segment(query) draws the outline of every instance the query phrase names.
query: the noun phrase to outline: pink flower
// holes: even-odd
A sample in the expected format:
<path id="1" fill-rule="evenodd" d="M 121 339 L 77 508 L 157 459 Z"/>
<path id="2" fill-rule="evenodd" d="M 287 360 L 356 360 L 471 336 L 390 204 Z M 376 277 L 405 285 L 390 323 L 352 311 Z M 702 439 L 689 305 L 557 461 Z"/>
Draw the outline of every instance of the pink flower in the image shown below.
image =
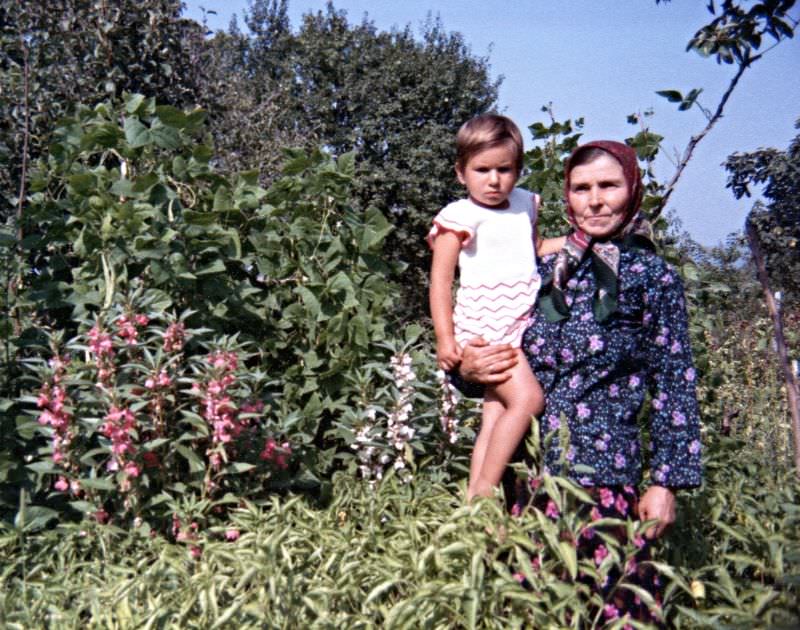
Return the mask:
<path id="1" fill-rule="evenodd" d="M 231 541 L 236 541 L 240 537 L 240 533 L 238 529 L 231 528 L 231 529 L 226 530 L 225 535 L 226 540 Z"/>
<path id="2" fill-rule="evenodd" d="M 628 503 L 624 498 L 621 493 L 617 495 L 615 502 L 615 507 L 621 515 L 627 515 Z"/>
<path id="3" fill-rule="evenodd" d="M 69 488 L 69 483 L 67 479 L 63 476 L 59 476 L 55 483 L 54 482 L 54 487 L 57 491 L 62 492 L 66 492 Z"/>
<path id="4" fill-rule="evenodd" d="M 200 547 L 196 546 L 192 546 L 189 551 L 190 554 L 192 558 L 197 560 L 198 558 L 199 560 L 202 555 L 202 551 Z"/>
<path id="5" fill-rule="evenodd" d="M 185 328 L 183 323 L 171 323 L 168 327 L 164 335 L 164 345 L 163 347 L 165 352 L 178 352 L 182 350 L 185 337 Z"/>
<path id="6" fill-rule="evenodd" d="M 604 544 L 600 544 L 595 550 L 594 557 L 595 562 L 597 566 L 600 566 L 605 558 L 610 554 Z"/>
<path id="7" fill-rule="evenodd" d="M 607 508 L 614 504 L 615 497 L 612 491 L 607 488 L 600 488 L 600 495 L 601 505 L 606 508 Z"/>
<path id="8" fill-rule="evenodd" d="M 603 611 L 605 619 L 615 619 L 619 617 L 619 610 L 612 604 L 606 604 Z"/>
<path id="9" fill-rule="evenodd" d="M 556 519 L 558 518 L 560 514 L 559 510 L 554 501 L 549 500 L 547 504 L 545 513 L 549 518 Z"/>
<path id="10" fill-rule="evenodd" d="M 138 465 L 134 462 L 129 461 L 125 465 L 123 471 L 130 477 L 137 478 L 140 474 L 141 471 Z"/>

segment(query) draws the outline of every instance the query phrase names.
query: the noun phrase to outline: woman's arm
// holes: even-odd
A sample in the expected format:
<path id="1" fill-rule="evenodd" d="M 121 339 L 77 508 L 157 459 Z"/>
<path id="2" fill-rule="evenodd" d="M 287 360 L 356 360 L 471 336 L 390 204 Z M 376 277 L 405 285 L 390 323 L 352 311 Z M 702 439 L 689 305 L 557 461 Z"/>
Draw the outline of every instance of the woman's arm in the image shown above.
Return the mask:
<path id="1" fill-rule="evenodd" d="M 461 238 L 457 233 L 450 231 L 442 231 L 433 242 L 433 259 L 431 267 L 429 297 L 430 309 L 437 341 L 437 360 L 440 367 L 446 370 L 450 370 L 457 365 L 460 360 L 461 354 L 454 337 L 452 295 L 452 288 L 458 257 L 461 247 Z"/>
<path id="2" fill-rule="evenodd" d="M 566 236 L 559 236 L 561 237 L 549 238 L 547 239 L 539 238 L 537 244 L 537 255 L 541 257 L 552 254 L 558 253 L 564 246 L 566 242 Z"/>
<path id="3" fill-rule="evenodd" d="M 696 487 L 701 483 L 702 475 L 699 409 L 696 394 L 696 373 L 693 364 L 683 286 L 679 276 L 673 269 L 664 265 L 655 268 L 648 282 L 649 309 L 651 318 L 648 327 L 646 354 L 648 384 L 651 396 L 650 433 L 653 446 L 650 462 L 653 484 L 669 488 Z"/>

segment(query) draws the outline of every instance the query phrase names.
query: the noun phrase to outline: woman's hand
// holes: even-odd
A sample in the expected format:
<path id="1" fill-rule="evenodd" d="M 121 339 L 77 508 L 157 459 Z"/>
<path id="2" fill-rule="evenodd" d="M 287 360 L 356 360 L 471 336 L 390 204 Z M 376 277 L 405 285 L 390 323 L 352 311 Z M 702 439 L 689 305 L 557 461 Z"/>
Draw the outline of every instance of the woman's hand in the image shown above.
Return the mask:
<path id="1" fill-rule="evenodd" d="M 440 368 L 444 370 L 449 371 L 456 367 L 461 360 L 462 350 L 453 338 L 448 340 L 437 343 L 437 363 Z"/>
<path id="2" fill-rule="evenodd" d="M 517 364 L 517 353 L 509 344 L 497 345 L 490 345 L 484 340 L 480 338 L 475 338 L 462 348 L 461 361 L 459 368 L 459 373 L 465 380 L 483 384 L 495 384 L 504 382 L 511 378 L 510 370 Z"/>
<path id="3" fill-rule="evenodd" d="M 675 521 L 675 497 L 672 491 L 666 487 L 658 486 L 650 486 L 639 501 L 638 507 L 640 520 L 645 521 L 655 519 L 659 520 L 653 527 L 649 528 L 645 534 L 647 538 L 652 539 L 660 537 L 669 525 Z"/>

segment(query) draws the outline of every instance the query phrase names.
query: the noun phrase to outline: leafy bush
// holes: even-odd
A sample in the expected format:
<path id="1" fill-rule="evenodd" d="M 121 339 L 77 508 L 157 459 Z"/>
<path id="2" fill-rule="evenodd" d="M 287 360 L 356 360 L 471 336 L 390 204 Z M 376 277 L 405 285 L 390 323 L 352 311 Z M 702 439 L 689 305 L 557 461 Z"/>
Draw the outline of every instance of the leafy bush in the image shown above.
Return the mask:
<path id="1" fill-rule="evenodd" d="M 597 523 L 575 517 L 574 505 L 581 491 L 564 479 L 547 478 L 537 491 L 563 508 L 556 518 L 533 508 L 514 519 L 492 500 L 464 507 L 464 488 L 437 483 L 421 475 L 404 484 L 391 472 L 377 485 L 353 484 L 350 475 L 339 473 L 330 503 L 323 506 L 302 497 L 273 498 L 259 507 L 245 502 L 231 512 L 227 523 L 200 526 L 176 545 L 139 529 L 125 530 L 91 521 L 41 532 L 23 516 L 0 532 L 0 619 L 31 628 L 56 623 L 61 627 L 116 624 L 120 627 L 143 627 L 149 624 L 214 627 L 311 627 L 462 628 L 595 627 L 622 628 L 625 620 L 606 620 L 582 584 L 575 584 L 578 570 L 599 581 L 613 569 L 623 567 L 632 550 L 615 544 L 615 537 L 607 536 L 609 553 L 599 565 L 589 560 L 577 560 L 568 538 L 591 526 L 600 535 L 620 522 Z M 767 473 L 743 485 L 718 484 L 683 499 L 679 510 L 694 520 L 679 523 L 656 566 L 667 584 L 663 613 L 675 628 L 710 628 L 795 627 L 798 622 L 797 556 L 800 539 L 797 524 L 797 482 Z M 706 553 L 694 557 L 690 540 L 703 545 Z M 623 522 L 633 533 L 642 529 L 638 522 Z M 717 484 L 723 469 L 714 467 L 711 479 Z M 721 444 L 731 460 L 738 451 Z"/>
<path id="2" fill-rule="evenodd" d="M 459 456 L 439 447 L 450 438 L 439 427 L 439 394 L 430 357 L 420 348 L 420 327 L 409 327 L 402 342 L 389 337 L 395 287 L 385 279 L 389 268 L 380 254 L 390 227 L 377 209 L 357 210 L 347 203 L 354 161 L 347 155 L 335 161 L 323 153 L 288 152 L 285 174 L 266 191 L 249 174 L 226 179 L 213 171 L 210 148 L 201 142 L 202 111 L 183 112 L 132 94 L 119 109 L 109 103 L 81 109 L 55 131 L 50 155 L 37 166 L 26 211 L 24 259 L 9 252 L 9 259 L 22 264 L 20 291 L 14 304 L 21 329 L 15 351 L 39 369 L 36 382 L 17 380 L 6 403 L 8 424 L 24 414 L 16 392 L 29 407 L 41 401 L 49 434 L 64 422 L 46 400 L 63 380 L 63 399 L 55 402 L 77 419 L 75 439 L 60 436 L 76 449 L 69 471 L 47 460 L 59 450 L 39 451 L 27 421 L 13 450 L 0 453 L 3 466 L 14 468 L 14 487 L 27 483 L 29 493 L 50 488 L 51 477 L 30 485 L 20 464 L 36 459 L 32 471 L 54 475 L 59 488 L 78 481 L 82 492 L 98 491 L 79 507 L 120 516 L 166 519 L 170 510 L 151 502 L 188 491 L 197 501 L 208 498 L 204 489 L 220 485 L 215 500 L 229 491 L 255 497 L 276 486 L 252 471 L 266 438 L 261 426 L 253 438 L 261 443 L 244 457 L 211 466 L 209 457 L 225 457 L 188 386 L 222 378 L 202 367 L 210 352 L 235 352 L 233 412 L 241 412 L 246 401 L 264 403 L 276 435 L 291 442 L 295 462 L 283 484 L 325 491 L 330 471 L 366 456 L 376 472 L 387 463 L 413 471 L 418 457 L 444 462 Z M 406 399 L 398 408 L 385 366 L 394 354 L 404 362 L 412 356 L 423 376 L 408 381 Z M 117 481 L 102 480 L 115 433 L 135 435 L 137 460 L 117 459 Z M 176 321 L 175 313 L 191 338 L 182 354 L 171 356 L 162 346 L 166 328 Z M 169 478 L 158 480 L 144 468 L 143 453 L 178 466 Z M 163 398 L 166 421 L 152 419 L 148 406 L 155 393 Z M 111 494 L 129 485 L 142 497 L 108 502 Z M 148 389 L 145 381 L 162 377 L 171 384 Z M 366 441 L 380 452 L 349 447 Z M 114 352 L 95 365 L 101 347 Z M 400 426 L 418 414 L 414 428 Z"/>

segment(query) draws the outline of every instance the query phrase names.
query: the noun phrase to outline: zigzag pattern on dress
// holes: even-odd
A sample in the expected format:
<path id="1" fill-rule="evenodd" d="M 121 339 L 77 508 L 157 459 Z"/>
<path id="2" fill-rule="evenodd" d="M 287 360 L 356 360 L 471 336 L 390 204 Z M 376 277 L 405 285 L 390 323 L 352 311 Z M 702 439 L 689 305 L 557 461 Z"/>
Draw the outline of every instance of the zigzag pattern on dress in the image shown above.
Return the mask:
<path id="1" fill-rule="evenodd" d="M 457 343 L 463 344 L 476 337 L 481 337 L 491 343 L 509 343 L 516 347 L 520 344 L 522 334 L 527 326 L 530 312 L 540 283 L 538 276 L 527 280 L 522 280 L 511 283 L 503 282 L 493 285 L 463 286 L 459 288 L 453 316 Z"/>

